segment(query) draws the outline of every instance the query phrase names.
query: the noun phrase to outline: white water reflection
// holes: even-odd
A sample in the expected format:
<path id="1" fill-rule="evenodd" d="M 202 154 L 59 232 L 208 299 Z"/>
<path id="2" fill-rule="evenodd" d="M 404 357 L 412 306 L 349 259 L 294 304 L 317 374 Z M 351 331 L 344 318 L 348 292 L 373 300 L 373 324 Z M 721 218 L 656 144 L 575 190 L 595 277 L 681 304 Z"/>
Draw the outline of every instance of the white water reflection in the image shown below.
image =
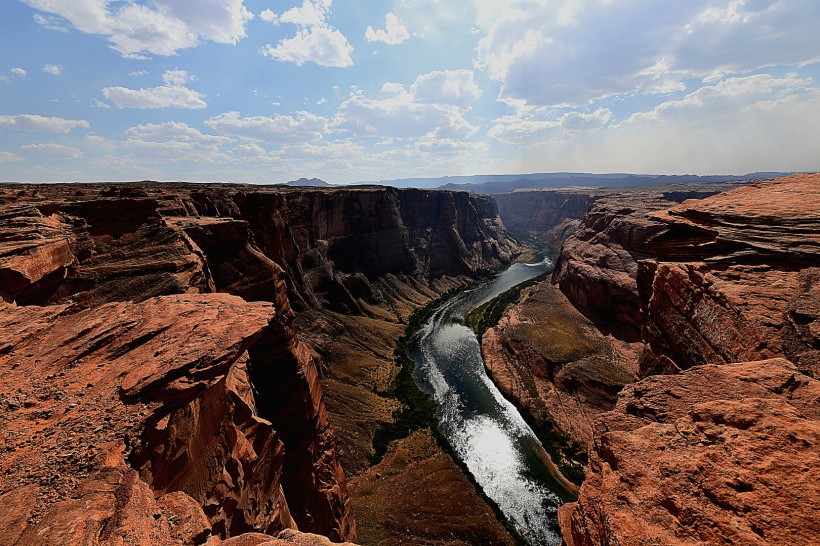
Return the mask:
<path id="1" fill-rule="evenodd" d="M 545 260 L 535 264 L 516 264 L 494 279 L 455 297 L 443 305 L 422 328 L 416 340 L 415 359 L 417 363 L 416 379 L 420 386 L 434 396 L 439 405 L 440 428 L 458 456 L 466 465 L 487 496 L 491 498 L 530 545 L 557 545 L 561 541 L 557 533 L 556 512 L 561 500 L 553 493 L 548 470 L 539 454 L 540 444 L 514 406 L 504 399 L 485 372 L 478 342 L 473 332 L 462 323 L 466 312 L 518 284 L 547 271 L 552 264 Z"/>

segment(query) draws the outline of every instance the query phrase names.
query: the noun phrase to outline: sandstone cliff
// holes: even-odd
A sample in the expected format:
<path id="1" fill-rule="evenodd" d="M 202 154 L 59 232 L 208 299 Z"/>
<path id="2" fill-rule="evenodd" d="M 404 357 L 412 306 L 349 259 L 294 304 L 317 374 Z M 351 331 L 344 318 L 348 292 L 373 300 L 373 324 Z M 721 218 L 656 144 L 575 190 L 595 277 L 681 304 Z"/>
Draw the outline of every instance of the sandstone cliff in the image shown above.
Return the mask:
<path id="1" fill-rule="evenodd" d="M 641 362 L 641 374 L 671 373 L 700 364 L 718 364 L 779 356 L 787 357 L 803 372 L 816 377 L 820 374 L 820 190 L 820 175 L 796 175 L 785 179 L 760 183 L 696 202 L 688 202 L 657 214 L 656 218 L 668 225 L 668 230 L 650 243 L 659 260 L 643 264 L 641 289 L 646 302 L 647 316 L 645 331 L 648 348 Z"/>
<path id="2" fill-rule="evenodd" d="M 598 194 L 593 190 L 580 190 L 561 190 L 528 191 L 520 191 L 495 195 L 493 197 L 497 203 L 499 215 L 509 230 L 525 234 L 557 250 L 566 238 L 576 231 L 590 206 Z"/>
<path id="3" fill-rule="evenodd" d="M 646 344 L 639 366 L 644 379 L 625 388 L 614 411 L 601 416 L 596 425 L 587 474 L 577 503 L 567 505 L 559 512 L 565 543 L 571 546 L 609 544 L 815 544 L 820 536 L 820 497 L 818 408 L 820 385 L 813 377 L 818 373 L 818 259 L 820 247 L 820 175 L 799 175 L 775 181 L 763 182 L 698 201 L 688 201 L 652 216 L 667 226 L 649 243 L 658 258 L 641 262 L 636 282 L 645 311 L 643 333 Z"/>
<path id="4" fill-rule="evenodd" d="M 7 302 L 0 310 L 6 349 L 0 352 L 0 367 L 14 371 L 3 385 L 12 400 L 0 415 L 9 436 L 0 460 L 5 475 L 0 496 L 22 508 L 6 513 L 4 544 L 27 544 L 34 533 L 58 544 L 118 544 L 119 538 L 134 536 L 133 543 L 194 544 L 234 536 L 229 543 L 320 544 L 320 538 L 287 532 L 288 527 L 325 535 L 335 540 L 355 538 L 355 522 L 330 420 L 340 422 L 356 408 L 334 396 L 336 412 L 328 416 L 320 374 L 340 362 L 322 336 L 297 336 L 296 323 L 310 330 L 322 319 L 345 325 L 356 316 L 366 327 L 362 335 L 382 340 L 383 323 L 397 334 L 412 309 L 467 278 L 507 263 L 518 248 L 506 235 L 491 200 L 456 193 L 370 188 L 355 190 L 302 190 L 243 186 L 140 183 L 105 188 L 97 185 L 16 186 L 0 190 L 0 297 Z M 363 409 L 387 421 L 383 399 L 374 393 Z M 468 482 L 457 486 L 483 504 Z M 352 337 L 333 338 L 349 352 Z M 389 361 L 376 372 L 389 379 Z M 238 535 L 250 531 L 279 534 L 274 536 Z M 257 304 L 216 292 L 232 293 Z"/>

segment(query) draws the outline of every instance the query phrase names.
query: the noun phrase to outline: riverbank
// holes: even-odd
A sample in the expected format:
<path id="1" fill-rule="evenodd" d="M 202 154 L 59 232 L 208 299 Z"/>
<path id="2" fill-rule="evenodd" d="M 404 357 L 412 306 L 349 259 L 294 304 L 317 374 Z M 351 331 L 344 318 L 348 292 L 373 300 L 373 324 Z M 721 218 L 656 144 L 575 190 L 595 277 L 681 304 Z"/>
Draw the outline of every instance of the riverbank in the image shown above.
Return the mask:
<path id="1" fill-rule="evenodd" d="M 557 287 L 545 280 L 521 291 L 519 301 L 506 307 L 498 324 L 489 328 L 482 337 L 482 356 L 489 376 L 508 400 L 515 405 L 536 434 L 564 480 L 573 484 L 574 491 L 583 482 L 587 456 L 586 447 L 592 436 L 594 418 L 612 408 L 623 385 L 633 382 L 636 373 L 635 364 L 639 348 L 600 333 L 593 324 L 575 309 Z"/>
<path id="2" fill-rule="evenodd" d="M 413 379 L 414 363 L 410 357 L 410 339 L 441 303 L 482 282 L 464 280 L 410 313 L 401 332 L 387 341 L 393 341 L 391 372 L 380 392 L 390 403 L 392 418 L 383 419 L 373 436 L 373 449 L 369 457 L 370 465 L 348 480 L 357 521 L 359 541 L 370 546 L 392 546 L 398 544 L 417 544 L 451 546 L 495 545 L 518 546 L 522 543 L 497 509 L 476 485 L 475 481 L 458 460 L 437 429 L 436 403 L 418 388 Z"/>

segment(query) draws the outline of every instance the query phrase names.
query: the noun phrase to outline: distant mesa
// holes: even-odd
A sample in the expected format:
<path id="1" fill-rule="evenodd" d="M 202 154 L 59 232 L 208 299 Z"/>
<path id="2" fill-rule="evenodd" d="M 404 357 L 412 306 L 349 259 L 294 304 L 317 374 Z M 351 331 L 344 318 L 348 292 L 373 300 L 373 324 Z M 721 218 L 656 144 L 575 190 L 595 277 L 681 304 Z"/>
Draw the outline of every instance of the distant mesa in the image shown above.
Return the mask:
<path id="1" fill-rule="evenodd" d="M 297 180 L 288 182 L 287 185 L 294 187 L 332 187 L 333 185 L 326 182 L 322 180 L 317 178 L 313 178 L 309 179 L 302 177 Z"/>

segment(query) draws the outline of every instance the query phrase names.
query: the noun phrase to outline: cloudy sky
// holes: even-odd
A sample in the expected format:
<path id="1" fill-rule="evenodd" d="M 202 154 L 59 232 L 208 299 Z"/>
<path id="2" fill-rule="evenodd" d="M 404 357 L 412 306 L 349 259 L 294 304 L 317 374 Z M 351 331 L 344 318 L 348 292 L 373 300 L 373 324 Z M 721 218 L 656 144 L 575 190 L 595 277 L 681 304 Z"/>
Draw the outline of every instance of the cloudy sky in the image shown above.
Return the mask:
<path id="1" fill-rule="evenodd" d="M 304 176 L 340 183 L 416 176 L 567 171 L 602 172 L 736 174 L 761 170 L 820 170 L 820 2 L 812 0 L 351 0 L 4 0 L 0 26 L 0 181 L 138 180 L 142 179 L 276 183 Z"/>

